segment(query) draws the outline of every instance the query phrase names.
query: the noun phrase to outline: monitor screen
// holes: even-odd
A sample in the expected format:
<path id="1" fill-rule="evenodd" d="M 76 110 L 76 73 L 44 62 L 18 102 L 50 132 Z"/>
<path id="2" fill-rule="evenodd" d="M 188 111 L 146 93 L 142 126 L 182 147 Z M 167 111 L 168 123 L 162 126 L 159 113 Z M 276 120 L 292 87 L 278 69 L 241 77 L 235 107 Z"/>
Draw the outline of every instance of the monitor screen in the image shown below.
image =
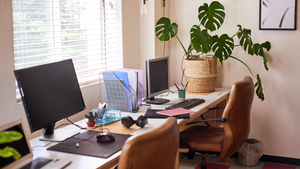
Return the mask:
<path id="1" fill-rule="evenodd" d="M 52 134 L 54 129 L 54 125 L 57 121 L 75 114 L 85 109 L 85 105 L 83 99 L 76 75 L 72 60 L 71 59 L 62 61 L 18 70 L 14 70 L 16 79 L 18 83 L 23 104 L 29 125 L 32 133 L 33 132 L 43 128 L 47 129 L 43 134 Z"/>
<path id="2" fill-rule="evenodd" d="M 169 64 L 169 57 L 161 57 L 163 58 L 158 58 L 154 59 L 146 60 L 146 76 L 147 96 L 147 103 L 156 104 L 162 104 L 169 101 L 168 99 L 156 98 L 154 97 L 158 95 L 169 91 Z"/>

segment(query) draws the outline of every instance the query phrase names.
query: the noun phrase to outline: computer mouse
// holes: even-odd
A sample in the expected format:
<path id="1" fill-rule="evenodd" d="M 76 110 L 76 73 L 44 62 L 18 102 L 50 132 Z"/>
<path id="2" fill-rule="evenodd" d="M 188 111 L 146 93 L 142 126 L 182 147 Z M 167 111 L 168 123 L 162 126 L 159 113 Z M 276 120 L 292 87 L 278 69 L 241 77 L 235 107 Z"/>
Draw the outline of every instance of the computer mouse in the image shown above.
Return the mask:
<path id="1" fill-rule="evenodd" d="M 111 142 L 115 141 L 115 137 L 110 133 L 102 132 L 98 134 L 96 138 L 97 138 L 97 141 L 102 142 Z"/>

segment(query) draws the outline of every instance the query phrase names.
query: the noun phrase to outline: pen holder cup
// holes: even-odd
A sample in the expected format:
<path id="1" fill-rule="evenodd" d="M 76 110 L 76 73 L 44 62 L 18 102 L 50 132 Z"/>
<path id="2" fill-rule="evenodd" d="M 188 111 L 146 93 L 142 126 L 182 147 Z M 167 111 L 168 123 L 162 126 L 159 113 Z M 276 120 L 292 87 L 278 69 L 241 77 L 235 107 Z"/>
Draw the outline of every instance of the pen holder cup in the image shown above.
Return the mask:
<path id="1" fill-rule="evenodd" d="M 107 110 L 105 111 L 102 119 L 101 118 L 97 118 L 96 123 L 97 124 L 104 125 L 117 121 L 121 119 L 121 111 L 119 110 L 114 110 L 110 109 L 112 110 Z"/>
<path id="2" fill-rule="evenodd" d="M 186 90 L 178 90 L 178 95 L 179 101 L 184 101 L 186 96 Z"/>

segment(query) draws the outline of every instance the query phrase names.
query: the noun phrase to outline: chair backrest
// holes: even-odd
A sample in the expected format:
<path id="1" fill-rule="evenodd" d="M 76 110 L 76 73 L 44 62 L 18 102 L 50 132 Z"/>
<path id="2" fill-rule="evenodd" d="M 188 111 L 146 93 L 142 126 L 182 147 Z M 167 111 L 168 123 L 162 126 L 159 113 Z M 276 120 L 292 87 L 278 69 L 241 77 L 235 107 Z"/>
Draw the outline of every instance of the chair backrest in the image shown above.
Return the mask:
<path id="1" fill-rule="evenodd" d="M 128 139 L 123 145 L 122 152 L 120 156 L 118 169 L 173 169 L 177 163 L 175 165 L 176 158 L 178 153 L 179 141 L 179 131 L 176 118 L 174 117 L 169 117 L 161 126 L 144 134 L 138 135 Z"/>
<path id="2" fill-rule="evenodd" d="M 250 113 L 253 100 L 254 92 L 254 85 L 251 77 L 247 76 L 241 81 L 237 82 L 233 84 L 227 105 L 226 106 L 223 113 L 223 118 L 226 118 L 227 120 L 223 125 L 225 133 L 225 137 L 223 143 L 222 150 L 220 153 L 220 158 L 222 159 L 227 158 L 236 153 L 246 140 L 249 134 L 250 130 Z"/>

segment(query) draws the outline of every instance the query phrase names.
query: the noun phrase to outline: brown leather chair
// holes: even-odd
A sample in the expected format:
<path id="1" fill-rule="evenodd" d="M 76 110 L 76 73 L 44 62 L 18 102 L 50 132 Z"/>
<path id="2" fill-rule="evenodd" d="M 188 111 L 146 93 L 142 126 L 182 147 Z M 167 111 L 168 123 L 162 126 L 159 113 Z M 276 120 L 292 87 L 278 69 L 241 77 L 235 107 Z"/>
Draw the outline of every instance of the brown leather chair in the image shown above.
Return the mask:
<path id="1" fill-rule="evenodd" d="M 237 152 L 246 140 L 249 134 L 250 128 L 250 112 L 253 100 L 254 92 L 254 85 L 251 77 L 247 76 L 241 81 L 237 82 L 233 84 L 229 98 L 227 103 L 223 112 L 222 118 L 218 119 L 210 119 L 189 123 L 194 125 L 199 122 L 212 121 L 219 121 L 223 122 L 223 127 L 219 127 L 199 126 L 201 125 L 189 127 L 180 133 L 181 139 L 180 144 L 180 148 L 189 148 L 188 157 L 189 159 L 193 159 L 195 152 L 199 152 L 203 154 L 213 153 L 218 154 L 221 159 L 228 160 L 230 156 Z M 205 156 L 202 156 L 202 168 L 205 168 Z"/>
<path id="2" fill-rule="evenodd" d="M 174 117 L 169 117 L 161 126 L 155 129 L 144 134 L 132 137 L 127 140 L 124 144 L 122 148 L 122 152 L 120 156 L 118 169 L 171 169 L 178 168 L 178 160 L 179 137 L 179 131 L 176 118 Z"/>

